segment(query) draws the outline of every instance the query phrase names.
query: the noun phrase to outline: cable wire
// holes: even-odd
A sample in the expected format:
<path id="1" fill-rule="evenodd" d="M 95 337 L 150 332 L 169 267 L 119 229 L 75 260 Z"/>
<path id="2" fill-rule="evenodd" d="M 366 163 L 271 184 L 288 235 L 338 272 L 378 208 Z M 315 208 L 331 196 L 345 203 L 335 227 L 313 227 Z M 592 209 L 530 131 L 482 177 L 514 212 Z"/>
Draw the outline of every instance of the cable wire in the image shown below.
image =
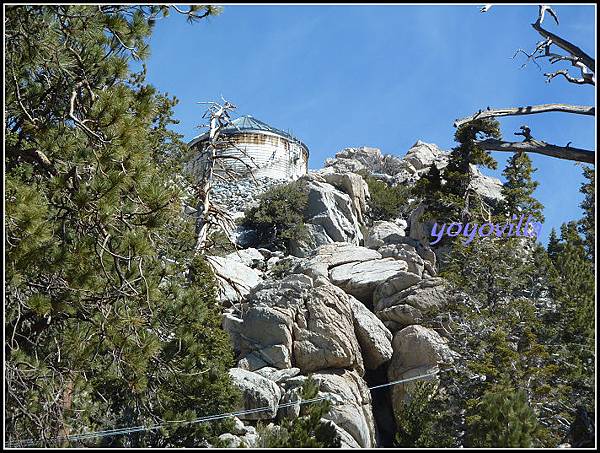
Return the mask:
<path id="1" fill-rule="evenodd" d="M 239 416 L 267 411 L 312 403 L 325 400 L 333 400 L 329 394 L 325 396 L 319 397 L 280 404 L 273 408 L 273 406 L 269 406 L 201 417 L 191 420 L 173 421 L 169 421 L 154 425 L 115 428 L 106 430 L 56 437 L 45 440 L 47 442 L 76 441 L 120 435 L 146 431 L 151 431 L 159 429 L 168 425 L 177 425 L 181 426 L 185 425 L 209 422 Z M 368 390 L 373 390 L 413 381 L 424 378 L 434 376 L 442 371 L 436 371 L 425 374 L 374 386 L 368 388 Z M 5 445 L 7 448 L 24 447 L 32 447 L 43 442 L 44 439 L 28 439 L 19 441 L 10 441 Z"/>

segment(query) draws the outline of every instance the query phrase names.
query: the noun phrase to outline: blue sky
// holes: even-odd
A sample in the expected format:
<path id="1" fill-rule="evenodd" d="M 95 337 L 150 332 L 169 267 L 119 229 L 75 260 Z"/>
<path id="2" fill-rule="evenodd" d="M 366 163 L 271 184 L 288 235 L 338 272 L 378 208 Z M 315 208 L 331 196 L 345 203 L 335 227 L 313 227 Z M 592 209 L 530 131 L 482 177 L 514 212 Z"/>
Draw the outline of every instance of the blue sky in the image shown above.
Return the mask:
<path id="1" fill-rule="evenodd" d="M 453 121 L 488 106 L 492 108 L 547 103 L 595 104 L 595 89 L 591 86 L 576 86 L 558 78 L 546 85 L 542 70 L 531 64 L 522 69 L 523 56 L 512 57 L 517 49 L 531 50 L 541 38 L 530 25 L 537 17 L 537 6 L 494 6 L 488 13 L 480 14 L 478 6 L 225 6 L 222 15 L 191 25 L 176 14 L 158 22 L 150 42 L 152 54 L 148 62 L 148 80 L 160 90 L 176 96 L 181 101 L 174 112 L 181 123 L 175 129 L 189 139 L 198 134 L 203 108 L 196 102 L 220 99 L 221 95 L 238 105 L 237 115 L 250 114 L 278 128 L 289 130 L 310 147 L 310 168 L 320 168 L 324 160 L 346 147 L 369 146 L 380 148 L 383 153 L 403 156 L 417 139 L 437 144 L 445 150 L 453 147 Z M 582 181 L 581 168 L 573 162 L 531 154 L 540 184 L 535 196 L 545 205 L 545 220 L 542 236 L 544 243 L 551 228 L 581 216 L 579 187 Z M 530 126 L 534 137 L 556 144 L 595 149 L 595 123 L 593 117 L 548 113 L 543 115 L 501 118 L 503 136 L 509 141 L 522 123 Z M 555 7 L 561 23 L 558 27 L 547 17 L 545 25 L 595 56 L 595 7 L 562 5 Z M 498 178 L 509 154 L 493 152 L 499 164 L 498 171 L 483 171 Z"/>

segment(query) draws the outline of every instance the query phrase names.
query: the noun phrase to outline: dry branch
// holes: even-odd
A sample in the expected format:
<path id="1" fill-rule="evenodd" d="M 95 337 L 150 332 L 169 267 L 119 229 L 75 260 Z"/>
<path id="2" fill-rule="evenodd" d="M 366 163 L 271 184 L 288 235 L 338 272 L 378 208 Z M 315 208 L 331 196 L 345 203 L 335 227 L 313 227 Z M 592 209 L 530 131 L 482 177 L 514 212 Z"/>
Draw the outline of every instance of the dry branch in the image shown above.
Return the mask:
<path id="1" fill-rule="evenodd" d="M 532 106 L 504 108 L 496 109 L 482 110 L 471 116 L 455 120 L 454 124 L 455 128 L 467 122 L 477 119 L 506 116 L 515 116 L 553 112 L 559 112 L 595 116 L 595 106 L 588 106 L 564 104 L 542 104 Z"/>
<path id="2" fill-rule="evenodd" d="M 566 146 L 565 147 L 550 144 L 537 140 L 532 140 L 520 142 L 508 142 L 491 138 L 484 140 L 478 141 L 477 145 L 481 148 L 488 151 L 519 152 L 528 152 L 545 155 L 558 158 L 593 164 L 595 163 L 595 152 L 593 151 Z"/>
<path id="3" fill-rule="evenodd" d="M 540 13 L 538 19 L 532 26 L 540 35 L 565 51 L 583 63 L 590 71 L 595 72 L 595 60 L 580 48 L 567 40 L 543 28 L 541 24 L 544 15 Z M 540 10 L 541 12 L 544 5 L 540 6 Z"/>

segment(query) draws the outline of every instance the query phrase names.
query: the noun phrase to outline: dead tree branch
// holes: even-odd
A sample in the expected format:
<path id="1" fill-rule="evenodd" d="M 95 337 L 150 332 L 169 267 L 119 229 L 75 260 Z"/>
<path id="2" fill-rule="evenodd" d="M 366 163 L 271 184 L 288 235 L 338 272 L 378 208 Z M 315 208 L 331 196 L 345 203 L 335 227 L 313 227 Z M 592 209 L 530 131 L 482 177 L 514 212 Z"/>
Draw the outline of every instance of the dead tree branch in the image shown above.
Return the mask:
<path id="1" fill-rule="evenodd" d="M 544 75 L 547 79 L 548 84 L 553 78 L 563 75 L 568 82 L 576 84 L 594 84 L 594 82 L 588 78 L 581 77 L 581 78 L 574 77 L 565 69 L 560 70 L 550 73 L 545 73 Z"/>
<path id="2" fill-rule="evenodd" d="M 481 119 L 494 117 L 511 116 L 515 116 L 535 114 L 550 112 L 559 112 L 595 116 L 595 106 L 588 106 L 564 104 L 541 104 L 531 106 L 481 110 L 475 114 L 464 118 L 455 120 L 454 126 L 458 127 L 463 124 L 476 119 Z"/>
<path id="3" fill-rule="evenodd" d="M 520 142 L 509 142 L 490 138 L 476 142 L 479 147 L 487 151 L 518 152 L 529 152 L 567 160 L 582 162 L 591 164 L 595 164 L 595 152 L 593 151 L 568 146 L 559 146 L 550 144 L 537 140 L 532 140 Z"/>
<path id="4" fill-rule="evenodd" d="M 558 26 L 559 22 L 558 15 L 549 5 L 539 5 L 538 17 L 535 23 L 531 24 L 535 31 L 544 39 L 538 43 L 533 51 L 529 53 L 521 49 L 516 50 L 514 57 L 520 53 L 526 55 L 527 59 L 522 67 L 526 66 L 529 61 L 532 61 L 541 69 L 537 61 L 539 59 L 548 59 L 548 62 L 553 65 L 558 62 L 567 61 L 574 67 L 578 68 L 581 73 L 581 77 L 573 77 L 566 69 L 545 73 L 546 81 L 549 82 L 557 76 L 561 75 L 570 83 L 595 85 L 595 60 L 578 46 L 563 38 L 543 28 L 542 26 L 546 13 L 552 16 Z M 567 54 L 566 55 L 554 52 L 552 46 L 556 46 Z M 486 5 L 479 11 L 486 12 L 490 9 L 492 5 Z"/>
<path id="5" fill-rule="evenodd" d="M 542 37 L 549 41 L 568 53 L 573 57 L 585 65 L 591 72 L 595 72 L 595 60 L 580 48 L 567 40 L 543 28 L 541 25 L 543 21 L 545 12 L 547 11 L 552 14 L 558 25 L 558 20 L 556 14 L 546 5 L 540 5 L 538 19 L 532 26 Z"/>

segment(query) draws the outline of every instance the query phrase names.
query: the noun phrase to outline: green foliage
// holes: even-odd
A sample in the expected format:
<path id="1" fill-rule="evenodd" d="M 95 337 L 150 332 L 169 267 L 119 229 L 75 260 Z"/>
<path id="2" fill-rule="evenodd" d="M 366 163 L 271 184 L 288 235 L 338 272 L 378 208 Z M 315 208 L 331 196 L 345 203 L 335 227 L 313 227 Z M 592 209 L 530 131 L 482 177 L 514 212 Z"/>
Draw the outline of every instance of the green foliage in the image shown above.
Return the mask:
<path id="1" fill-rule="evenodd" d="M 424 323 L 431 328 L 442 329 L 448 334 L 450 348 L 458 354 L 453 369 L 439 374 L 441 392 L 434 394 L 417 394 L 408 409 L 412 415 L 398 421 L 398 441 L 401 446 L 530 447 L 555 447 L 564 441 L 567 431 L 564 420 L 574 421 L 575 407 L 581 404 L 591 411 L 594 404 L 594 275 L 593 271 L 594 207 L 593 173 L 585 169 L 588 182 L 582 186 L 584 219 L 562 226 L 560 240 L 552 230 L 547 250 L 529 238 L 476 238 L 466 246 L 461 238 L 448 238 L 443 244 L 449 246 L 441 261 L 441 274 L 457 290 L 438 313 L 431 313 Z M 482 220 L 487 208 L 470 188 L 469 163 L 493 167 L 485 152 L 477 148 L 475 138 L 480 131 L 486 136 L 499 137 L 497 126 L 493 123 L 477 124 L 457 132 L 456 138 L 460 145 L 453 150 L 448 167 L 441 173 L 432 168 L 415 186 L 413 192 L 428 208 L 425 218 L 448 222 L 504 223 L 507 215 L 521 210 L 541 220 L 542 207 L 532 196 L 536 186 L 531 177 L 534 170 L 526 155 L 514 155 L 504 172 L 507 182 L 503 192 L 506 201 L 495 208 L 491 219 Z"/>
<path id="2" fill-rule="evenodd" d="M 329 423 L 321 421 L 322 417 L 331 409 L 331 403 L 327 399 L 305 404 L 301 406 L 300 416 L 291 420 L 287 418 L 283 420 L 278 430 L 271 432 L 264 429 L 259 429 L 259 441 L 258 446 L 265 448 L 340 448 L 340 439 L 334 427 Z M 318 384 L 310 375 L 303 384 L 301 395 L 302 400 L 308 400 L 317 397 L 319 388 Z"/>
<path id="3" fill-rule="evenodd" d="M 458 128 L 455 134 L 455 141 L 459 143 L 450 154 L 448 164 L 441 172 L 435 165 L 416 183 L 412 190 L 412 194 L 422 200 L 427 209 L 423 216 L 424 220 L 435 220 L 440 223 L 477 221 L 483 219 L 482 213 L 489 208 L 478 193 L 474 191 L 471 185 L 472 177 L 469 165 L 477 165 L 489 168 L 495 169 L 497 164 L 487 151 L 480 148 L 477 144 L 477 140 L 484 138 L 500 138 L 499 123 L 494 119 L 478 119 L 462 125 Z M 447 242 L 443 240 L 441 244 Z"/>
<path id="4" fill-rule="evenodd" d="M 544 218 L 542 214 L 543 209 L 543 205 L 532 196 L 538 185 L 538 182 L 532 180 L 532 174 L 537 170 L 533 168 L 531 160 L 526 153 L 514 153 L 508 161 L 507 165 L 502 174 L 506 179 L 501 192 L 504 198 L 498 207 L 497 212 L 506 216 L 510 216 L 513 214 L 525 213 L 534 217 L 536 221 L 543 222 Z"/>
<path id="5" fill-rule="evenodd" d="M 439 392 L 439 385 L 435 382 L 418 382 L 410 386 L 410 396 L 404 401 L 396 420 L 397 430 L 395 441 L 395 446 L 407 448 L 434 448 L 449 447 L 453 446 L 453 440 L 446 431 L 439 431 L 439 425 L 443 423 L 445 413 L 441 404 L 442 398 Z"/>
<path id="6" fill-rule="evenodd" d="M 559 352 L 562 366 L 561 373 L 567 386 L 566 390 L 570 395 L 568 401 L 581 405 L 589 410 L 593 410 L 595 398 L 594 370 L 595 302 L 596 297 L 594 267 L 586 251 L 585 242 L 577 232 L 577 222 L 570 222 L 561 226 L 561 238 L 559 252 L 555 260 L 558 277 L 553 295 L 558 304 L 559 310 L 554 319 L 555 327 L 552 332 L 554 341 L 560 344 Z"/>
<path id="7" fill-rule="evenodd" d="M 369 188 L 370 198 L 368 202 L 370 211 L 370 217 L 374 220 L 391 220 L 399 217 L 403 214 L 402 209 L 408 204 L 409 190 L 405 187 L 400 185 L 392 186 L 365 172 L 360 172 L 361 176 L 363 177 Z"/>
<path id="8" fill-rule="evenodd" d="M 213 256 L 224 256 L 228 254 L 236 251 L 236 247 L 223 231 L 215 231 L 210 234 L 207 241 L 206 249 L 206 253 Z"/>
<path id="9" fill-rule="evenodd" d="M 495 306 L 518 291 L 526 288 L 529 282 L 528 275 L 524 270 L 531 271 L 533 266 L 530 262 L 526 267 L 522 255 L 522 251 L 524 244 L 523 239 L 513 237 L 507 238 L 476 237 L 471 243 L 465 245 L 460 237 L 452 242 L 452 251 L 444 260 L 443 267 L 440 274 L 456 286 L 484 303 L 485 306 Z"/>
<path id="10" fill-rule="evenodd" d="M 446 181 L 442 191 L 442 201 L 446 205 L 439 205 L 443 219 L 458 219 L 464 222 L 476 219 L 478 214 L 481 203 L 480 197 L 471 187 L 472 176 L 470 170 L 470 165 L 478 165 L 489 168 L 495 169 L 497 164 L 487 151 L 480 148 L 476 142 L 479 138 L 500 138 L 499 123 L 493 119 L 478 119 L 460 126 L 455 133 L 455 139 L 459 144 L 450 154 L 448 165 L 444 170 L 443 176 Z"/>
<path id="11" fill-rule="evenodd" d="M 553 261 L 551 262 L 556 263 L 557 258 L 560 253 L 561 247 L 560 241 L 554 228 L 552 228 L 549 238 L 547 249 L 548 256 Z"/>
<path id="12" fill-rule="evenodd" d="M 570 222 L 561 226 L 561 250 L 556 259 L 556 268 L 560 277 L 560 284 L 556 291 L 556 297 L 561 303 L 561 314 L 564 318 L 563 335 L 564 339 L 571 342 L 579 342 L 588 340 L 593 338 L 594 324 L 594 314 L 595 284 L 592 264 L 587 257 L 584 240 L 579 236 L 576 222 Z"/>
<path id="13" fill-rule="evenodd" d="M 254 229 L 257 233 L 258 244 L 267 244 L 271 243 L 279 247 L 288 249 L 291 240 L 303 240 L 306 236 L 306 227 L 304 223 L 304 215 L 308 202 L 308 194 L 305 184 L 300 181 L 294 181 L 287 184 L 275 186 L 260 195 L 257 206 L 249 209 L 245 213 L 244 225 Z"/>
<path id="14" fill-rule="evenodd" d="M 566 434 L 564 426 L 557 422 L 557 417 L 570 419 L 574 413 L 564 408 L 573 408 L 579 398 L 589 401 L 593 369 L 589 368 L 591 356 L 581 357 L 583 349 L 570 346 L 565 336 L 568 331 L 565 322 L 575 323 L 577 318 L 564 312 L 564 306 L 557 297 L 563 290 L 563 275 L 557 270 L 543 247 L 514 238 L 506 239 L 481 238 L 466 246 L 459 243 L 452 246 L 442 275 L 465 295 L 448 304 L 438 316 L 431 320 L 431 327 L 444 323 L 451 334 L 449 347 L 462 356 L 455 365 L 458 372 L 441 373 L 442 387 L 449 391 L 440 411 L 454 422 L 445 424 L 435 422 L 431 431 L 440 439 L 443 434 L 456 439 L 457 445 L 472 446 L 500 446 L 512 439 L 520 439 L 514 444 L 554 447 L 559 444 Z M 480 424 L 491 418 L 486 408 L 485 395 L 500 388 L 523 389 L 539 423 L 524 435 L 505 432 L 491 436 L 492 428 Z M 555 300 L 559 306 L 544 308 L 549 297 Z M 528 416 L 513 426 L 531 425 Z M 582 289 L 573 286 L 570 293 L 581 293 Z M 593 315 L 586 319 L 593 324 Z M 466 420 L 460 415 L 463 410 L 466 414 Z"/>
<path id="15" fill-rule="evenodd" d="M 235 407 L 237 395 L 230 384 L 227 369 L 234 363 L 228 336 L 221 328 L 213 275 L 200 257 L 193 259 L 194 219 L 181 216 L 183 193 L 177 181 L 185 146 L 179 135 L 169 130 L 176 99 L 162 95 L 144 81 L 147 44 L 155 18 L 166 15 L 166 6 L 11 6 L 6 9 L 6 244 L 6 427 L 9 440 L 43 439 L 122 426 L 153 425 L 162 420 L 186 420 L 206 414 L 224 412 Z M 101 442 L 108 446 L 195 446 L 226 429 L 227 423 L 176 425 L 160 430 L 104 438 Z M 140 73 L 129 70 L 132 59 L 142 63 Z M 92 446 L 98 442 L 94 439 L 68 444 Z M 202 14 L 207 11 L 200 6 L 194 10 Z M 51 439 L 41 445 L 57 445 Z"/>
<path id="16" fill-rule="evenodd" d="M 588 258 L 593 264 L 595 255 L 595 171 L 594 167 L 584 167 L 583 173 L 587 181 L 583 183 L 579 191 L 584 194 L 584 199 L 581 206 L 584 212 L 584 216 L 579 222 L 579 230 L 583 235 L 585 239 L 585 247 Z"/>
<path id="17" fill-rule="evenodd" d="M 477 404 L 477 415 L 467 417 L 473 442 L 468 445 L 474 447 L 517 448 L 528 448 L 532 446 L 537 428 L 536 415 L 528 403 L 526 393 L 522 389 L 506 388 L 488 390 Z"/>

